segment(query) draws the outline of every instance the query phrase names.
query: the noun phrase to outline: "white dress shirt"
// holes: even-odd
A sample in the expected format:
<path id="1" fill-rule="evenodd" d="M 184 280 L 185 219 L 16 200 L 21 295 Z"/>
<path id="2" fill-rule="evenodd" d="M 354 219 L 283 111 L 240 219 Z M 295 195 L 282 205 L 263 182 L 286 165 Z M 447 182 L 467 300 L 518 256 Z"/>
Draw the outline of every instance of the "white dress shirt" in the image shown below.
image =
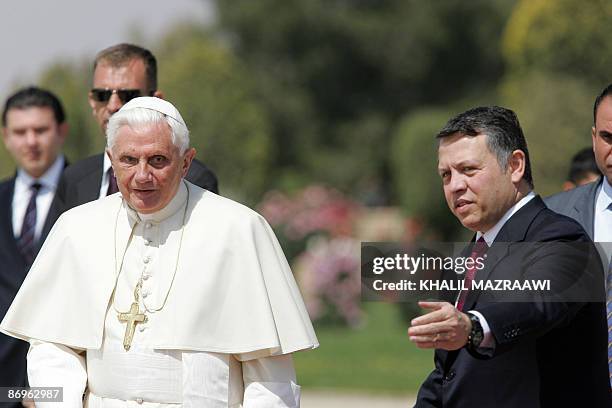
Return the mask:
<path id="1" fill-rule="evenodd" d="M 98 198 L 102 198 L 106 196 L 108 191 L 109 183 L 109 176 L 108 171 L 111 167 L 111 162 L 106 151 L 103 154 L 103 169 L 102 176 L 101 185 Z"/>
<path id="2" fill-rule="evenodd" d="M 36 182 L 42 184 L 36 199 L 36 214 L 35 241 L 40 238 L 48 212 L 54 197 L 56 189 L 64 167 L 64 158 L 61 154 L 46 172 L 40 178 L 36 179 L 31 176 L 24 170 L 20 168 L 17 170 L 12 205 L 12 222 L 13 232 L 16 239 L 20 237 L 23 223 L 32 192 L 31 185 Z"/>
<path id="3" fill-rule="evenodd" d="M 612 242 L 612 187 L 606 178 L 607 177 L 603 177 L 603 181 L 597 193 L 594 212 L 594 242 Z"/>

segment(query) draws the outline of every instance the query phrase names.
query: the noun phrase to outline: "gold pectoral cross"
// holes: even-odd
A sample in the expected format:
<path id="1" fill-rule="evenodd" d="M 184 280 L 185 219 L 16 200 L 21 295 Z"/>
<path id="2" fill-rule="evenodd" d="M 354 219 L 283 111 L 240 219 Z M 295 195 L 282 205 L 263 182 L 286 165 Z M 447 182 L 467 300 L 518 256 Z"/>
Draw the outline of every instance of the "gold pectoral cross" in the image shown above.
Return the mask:
<path id="1" fill-rule="evenodd" d="M 140 313 L 139 308 L 138 302 L 134 302 L 131 306 L 129 312 L 123 313 L 119 313 L 118 316 L 119 321 L 123 323 L 127 323 L 123 342 L 124 348 L 127 352 L 130 349 L 134 334 L 137 323 L 147 323 L 147 317 L 144 313 Z"/>

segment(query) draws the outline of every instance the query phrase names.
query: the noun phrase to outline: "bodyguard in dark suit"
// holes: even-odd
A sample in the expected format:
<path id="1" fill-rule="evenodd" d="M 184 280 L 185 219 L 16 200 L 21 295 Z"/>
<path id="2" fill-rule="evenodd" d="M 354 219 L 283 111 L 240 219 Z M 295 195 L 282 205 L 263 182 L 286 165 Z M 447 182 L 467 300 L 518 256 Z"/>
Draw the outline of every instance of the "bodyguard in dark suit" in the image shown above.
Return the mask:
<path id="1" fill-rule="evenodd" d="M 473 258 L 484 257 L 484 268 L 467 270 L 464 280 L 465 288 L 450 302 L 419 302 L 430 312 L 413 320 L 408 332 L 411 340 L 420 348 L 435 348 L 435 368 L 419 390 L 416 407 L 611 407 L 607 378 L 604 305 L 603 300 L 603 272 L 599 263 L 590 261 L 596 257 L 593 245 L 584 231 L 575 221 L 550 211 L 534 192 L 527 145 L 515 113 L 500 107 L 473 108 L 450 120 L 439 134 L 438 166 L 448 207 L 464 226 L 477 233 L 468 251 Z M 547 296 L 536 294 L 525 301 L 500 301 L 499 294 L 471 290 L 471 283 L 497 279 L 520 281 L 526 279 L 550 280 L 554 297 L 561 289 L 587 287 L 580 294 L 589 292 L 592 301 L 560 295 L 552 302 Z M 535 250 L 535 242 L 546 243 L 542 250 Z"/>
<path id="2" fill-rule="evenodd" d="M 163 94 L 157 87 L 157 61 L 150 51 L 139 46 L 122 43 L 103 50 L 97 55 L 94 63 L 93 86 L 89 93 L 89 103 L 94 117 L 99 124 L 104 136 L 109 118 L 131 99 L 138 96 L 155 96 L 163 99 Z M 118 191 L 109 158 L 103 153 L 82 160 L 69 167 L 62 178 L 57 193 L 59 204 L 65 210 Z M 218 194 L 218 185 L 216 175 L 201 162 L 193 160 L 186 179 L 193 183 Z"/>
<path id="3" fill-rule="evenodd" d="M 16 175 L 0 184 L 0 318 L 4 316 L 25 277 L 41 245 L 59 214 L 59 209 L 52 204 L 57 184 L 65 166 L 65 162 L 61 149 L 67 134 L 64 111 L 58 98 L 48 91 L 38 88 L 31 87 L 19 91 L 8 98 L 2 112 L 3 140 L 6 147 L 18 165 Z M 0 386 L 8 387 L 26 386 L 26 357 L 28 343 L 0 334 Z M 2 407 L 21 406 L 21 404 L 0 403 Z"/>
<path id="4" fill-rule="evenodd" d="M 594 124 L 591 131 L 593 150 L 597 167 L 603 176 L 598 181 L 550 197 L 546 199 L 547 206 L 558 213 L 566 215 L 579 222 L 593 240 L 601 244 L 603 263 L 607 270 L 606 288 L 607 292 L 608 338 L 608 351 L 607 358 L 610 384 L 612 388 L 612 247 L 612 90 L 612 83 L 604 89 L 596 99 L 593 110 Z"/>

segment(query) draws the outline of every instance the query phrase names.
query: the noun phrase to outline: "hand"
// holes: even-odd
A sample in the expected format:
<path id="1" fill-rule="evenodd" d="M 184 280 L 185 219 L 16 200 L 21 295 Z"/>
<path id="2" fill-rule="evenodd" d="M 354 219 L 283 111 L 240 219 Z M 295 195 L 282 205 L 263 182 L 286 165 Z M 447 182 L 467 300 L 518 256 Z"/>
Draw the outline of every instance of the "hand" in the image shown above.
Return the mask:
<path id="1" fill-rule="evenodd" d="M 472 325 L 468 315 L 457 310 L 454 306 L 447 302 L 430 302 L 422 301 L 418 303 L 421 308 L 432 310 L 426 314 L 416 318 L 411 321 L 411 326 L 408 330 L 409 339 L 413 342 L 420 348 L 436 348 L 448 350 L 456 350 L 466 345 Z"/>

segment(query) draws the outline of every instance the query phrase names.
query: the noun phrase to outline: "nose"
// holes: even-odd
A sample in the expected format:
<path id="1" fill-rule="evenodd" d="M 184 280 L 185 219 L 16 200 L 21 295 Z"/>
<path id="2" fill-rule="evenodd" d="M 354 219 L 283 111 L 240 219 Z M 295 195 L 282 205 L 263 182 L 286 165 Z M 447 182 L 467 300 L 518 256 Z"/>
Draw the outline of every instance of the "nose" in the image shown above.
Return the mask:
<path id="1" fill-rule="evenodd" d="M 36 145 L 38 141 L 38 139 L 35 132 L 30 130 L 26 134 L 26 142 L 29 147 L 32 147 Z"/>
<path id="2" fill-rule="evenodd" d="M 119 110 L 123 105 L 123 103 L 115 92 L 113 92 L 107 104 L 107 108 L 111 114 L 113 114 Z"/>
<path id="3" fill-rule="evenodd" d="M 138 183 L 143 184 L 149 182 L 151 179 L 151 173 L 149 170 L 149 165 L 146 161 L 143 161 L 139 162 L 135 176 L 135 181 Z"/>
<path id="4" fill-rule="evenodd" d="M 462 174 L 451 172 L 450 181 L 449 179 L 448 188 L 449 190 L 454 193 L 459 193 L 465 191 L 467 188 L 467 184 L 465 178 Z"/>

